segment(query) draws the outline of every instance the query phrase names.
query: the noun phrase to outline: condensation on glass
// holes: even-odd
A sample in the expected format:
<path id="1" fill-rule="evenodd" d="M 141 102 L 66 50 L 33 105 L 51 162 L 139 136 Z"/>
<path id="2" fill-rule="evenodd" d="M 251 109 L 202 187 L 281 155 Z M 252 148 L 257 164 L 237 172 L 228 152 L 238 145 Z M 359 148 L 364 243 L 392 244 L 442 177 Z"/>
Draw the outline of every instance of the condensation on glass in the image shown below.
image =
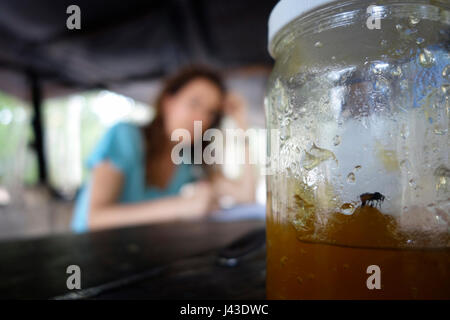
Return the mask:
<path id="1" fill-rule="evenodd" d="M 270 78 L 266 99 L 267 127 L 278 131 L 277 139 L 269 141 L 268 156 L 273 170 L 267 178 L 268 199 L 267 228 L 267 297 L 271 299 L 345 299 L 349 298 L 388 299 L 450 299 L 450 186 L 449 141 L 450 97 L 450 18 L 449 3 L 440 1 L 383 1 L 377 8 L 381 21 L 381 29 L 368 29 L 367 1 L 346 1 L 327 5 L 299 17 L 283 28 L 269 45 L 276 62 Z"/>

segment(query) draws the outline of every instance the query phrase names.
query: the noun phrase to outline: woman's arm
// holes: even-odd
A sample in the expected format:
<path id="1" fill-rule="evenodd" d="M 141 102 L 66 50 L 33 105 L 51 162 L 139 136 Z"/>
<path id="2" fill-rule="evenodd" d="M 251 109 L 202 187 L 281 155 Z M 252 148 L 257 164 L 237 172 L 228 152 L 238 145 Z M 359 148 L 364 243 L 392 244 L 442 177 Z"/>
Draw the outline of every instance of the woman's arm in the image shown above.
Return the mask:
<path id="1" fill-rule="evenodd" d="M 133 204 L 117 204 L 123 184 L 123 174 L 118 170 L 109 162 L 101 162 L 93 171 L 90 200 L 89 225 L 90 230 L 147 223 L 164 222 L 185 219 L 201 218 L 208 213 L 212 199 L 212 192 L 210 187 L 206 182 L 196 183 L 195 190 L 190 197 L 174 196 L 151 201 Z"/>

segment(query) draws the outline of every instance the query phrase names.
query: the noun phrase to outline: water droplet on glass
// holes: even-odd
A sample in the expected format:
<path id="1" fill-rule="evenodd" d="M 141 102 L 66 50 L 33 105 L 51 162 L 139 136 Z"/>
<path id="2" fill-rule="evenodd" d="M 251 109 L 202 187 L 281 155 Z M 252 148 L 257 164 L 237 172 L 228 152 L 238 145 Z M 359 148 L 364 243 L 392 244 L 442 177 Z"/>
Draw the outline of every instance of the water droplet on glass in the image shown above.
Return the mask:
<path id="1" fill-rule="evenodd" d="M 408 139 L 406 138 L 410 135 L 409 134 L 407 127 L 404 125 L 403 125 L 400 131 L 400 134 L 401 138 L 406 139 Z"/>
<path id="2" fill-rule="evenodd" d="M 418 45 L 422 45 L 420 44 L 424 43 L 425 39 L 421 37 L 418 37 L 416 40 L 416 44 Z"/>
<path id="3" fill-rule="evenodd" d="M 398 77 L 400 77 L 402 74 L 402 70 L 400 66 L 398 66 L 394 68 L 391 72 L 392 75 Z"/>
<path id="4" fill-rule="evenodd" d="M 400 167 L 403 169 L 408 169 L 410 165 L 409 164 L 409 160 L 405 159 L 406 160 L 402 160 L 400 163 Z"/>
<path id="5" fill-rule="evenodd" d="M 387 41 L 388 40 L 385 39 L 381 40 L 380 45 L 384 47 L 385 46 L 387 45 Z"/>
<path id="6" fill-rule="evenodd" d="M 377 63 L 372 66 L 371 65 L 372 71 L 373 73 L 378 75 L 382 74 L 383 70 L 384 67 L 386 67 L 381 65 Z"/>
<path id="7" fill-rule="evenodd" d="M 445 80 L 450 81 L 450 64 L 445 66 L 442 72 L 442 76 Z"/>
<path id="8" fill-rule="evenodd" d="M 375 82 L 375 86 L 374 84 L 375 90 L 382 92 L 387 92 L 385 91 L 389 90 L 389 81 L 385 78 L 381 76 L 382 77 L 378 77 L 378 78 Z"/>
<path id="9" fill-rule="evenodd" d="M 404 49 L 402 48 L 398 48 L 394 51 L 394 55 L 398 56 L 402 56 L 404 53 Z"/>
<path id="10" fill-rule="evenodd" d="M 410 179 L 408 183 L 409 183 L 409 184 L 412 188 L 416 188 L 417 184 L 416 186 L 416 183 L 414 179 Z"/>
<path id="11" fill-rule="evenodd" d="M 420 65 L 427 68 L 432 66 L 435 62 L 435 59 L 433 53 L 427 49 L 423 49 L 423 52 L 419 54 L 419 61 Z"/>
<path id="12" fill-rule="evenodd" d="M 447 180 L 448 178 L 444 176 L 442 176 L 438 178 L 438 181 L 436 185 L 436 190 L 443 189 L 444 189 L 443 186 L 444 188 L 447 184 Z"/>
<path id="13" fill-rule="evenodd" d="M 434 174 L 435 176 L 440 177 L 438 176 L 450 177 L 450 169 L 443 165 L 441 165 L 435 169 Z"/>
<path id="14" fill-rule="evenodd" d="M 333 138 L 333 142 L 334 146 L 338 146 L 341 142 L 341 139 L 339 135 L 337 135 Z"/>
<path id="15" fill-rule="evenodd" d="M 318 41 L 313 45 L 317 48 L 323 47 L 323 43 L 319 41 Z"/>
<path id="16" fill-rule="evenodd" d="M 355 183 L 356 179 L 355 174 L 352 172 L 348 174 L 347 177 L 347 182 L 350 183 Z"/>
<path id="17" fill-rule="evenodd" d="M 441 90 L 444 95 L 446 95 L 449 90 L 450 86 L 450 84 L 444 84 L 441 86 Z M 447 103 L 447 114 L 450 114 L 450 104 Z M 450 97 L 446 97 L 447 101 L 449 98 Z"/>
<path id="18" fill-rule="evenodd" d="M 420 22 L 420 18 L 419 18 L 415 16 L 410 16 L 408 21 L 410 26 L 412 27 L 416 25 Z"/>
<path id="19" fill-rule="evenodd" d="M 309 152 L 304 151 L 306 152 L 305 153 L 303 160 L 303 166 L 306 170 L 310 170 L 314 168 L 324 161 L 331 159 L 336 160 L 334 153 L 326 149 L 317 147 L 313 142 L 313 145 L 309 151 Z"/>
<path id="20" fill-rule="evenodd" d="M 439 135 L 443 135 L 447 134 L 448 130 L 447 128 L 441 128 L 440 126 L 436 125 L 433 130 L 434 134 Z"/>
<path id="21" fill-rule="evenodd" d="M 363 167 L 360 165 L 356 165 L 358 166 L 355 166 L 354 170 L 357 171 L 358 171 Z"/>
<path id="22" fill-rule="evenodd" d="M 296 162 L 292 162 L 289 167 L 291 170 L 295 172 L 297 168 L 297 163 Z"/>
<path id="23" fill-rule="evenodd" d="M 413 34 L 418 32 L 419 31 L 415 28 L 410 28 L 412 29 L 406 29 L 405 32 L 406 35 L 411 36 Z"/>
<path id="24" fill-rule="evenodd" d="M 405 80 L 400 81 L 400 85 L 401 89 L 406 90 L 408 89 L 409 85 L 409 84 L 408 80 L 404 79 Z"/>
<path id="25" fill-rule="evenodd" d="M 281 127 L 285 127 L 289 126 L 290 122 L 291 122 L 291 118 L 287 117 L 286 119 L 285 117 L 283 121 L 281 121 Z"/>

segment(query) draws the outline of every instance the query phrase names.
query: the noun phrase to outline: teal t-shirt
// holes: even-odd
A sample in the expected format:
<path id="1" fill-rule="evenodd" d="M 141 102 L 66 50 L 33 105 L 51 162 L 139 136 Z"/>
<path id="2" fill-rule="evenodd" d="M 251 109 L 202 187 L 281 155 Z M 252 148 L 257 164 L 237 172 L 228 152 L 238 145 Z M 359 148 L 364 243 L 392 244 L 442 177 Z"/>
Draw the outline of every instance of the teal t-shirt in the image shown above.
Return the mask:
<path id="1" fill-rule="evenodd" d="M 145 201 L 178 194 L 182 186 L 187 183 L 193 182 L 201 177 L 201 171 L 193 165 L 185 164 L 177 165 L 176 170 L 166 189 L 161 189 L 155 186 L 149 187 L 146 182 L 145 176 L 143 136 L 139 127 L 129 123 L 118 123 L 108 130 L 102 138 L 86 162 L 90 170 L 103 161 L 109 160 L 117 169 L 121 171 L 124 177 L 124 182 L 119 200 L 119 203 L 133 203 Z M 78 232 L 83 232 L 88 230 L 88 221 L 91 183 L 88 181 L 81 190 L 76 200 L 71 226 L 73 231 Z"/>

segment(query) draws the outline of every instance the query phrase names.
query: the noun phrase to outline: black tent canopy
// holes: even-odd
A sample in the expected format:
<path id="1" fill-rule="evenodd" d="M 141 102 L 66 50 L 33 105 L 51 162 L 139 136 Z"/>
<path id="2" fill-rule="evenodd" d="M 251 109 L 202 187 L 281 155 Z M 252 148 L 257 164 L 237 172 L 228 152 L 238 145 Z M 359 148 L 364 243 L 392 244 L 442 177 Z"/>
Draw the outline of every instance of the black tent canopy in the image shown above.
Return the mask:
<path id="1" fill-rule="evenodd" d="M 57 0 L 0 0 L 0 88 L 25 99 L 31 99 L 27 80 L 30 75 L 46 83 L 50 89 L 45 94 L 57 94 L 56 87 L 79 88 L 109 87 L 109 85 L 136 80 L 157 78 L 187 63 L 203 63 L 222 69 L 226 69 L 252 65 L 269 65 L 273 62 L 267 53 L 267 20 L 276 0 L 159 0 L 143 1 Z M 81 11 L 81 30 L 69 30 L 66 26 L 66 21 L 70 14 L 66 13 L 67 6 L 78 5 Z"/>
<path id="2" fill-rule="evenodd" d="M 271 67 L 272 61 L 267 52 L 267 23 L 270 12 L 278 0 L 149 0 L 145 1 L 133 0 L 121 1 L 115 0 L 0 0 L 0 89 L 32 103 L 34 111 L 33 127 L 35 134 L 35 146 L 38 156 L 40 180 L 46 182 L 46 171 L 43 147 L 43 131 L 41 117 L 41 102 L 43 97 L 50 97 L 76 91 L 97 88 L 111 88 L 141 80 L 157 79 L 183 65 L 190 63 L 202 63 L 224 71 L 234 68 L 253 66 Z M 81 29 L 69 30 L 65 24 L 70 15 L 66 9 L 72 5 L 78 5 L 81 15 Z"/>

